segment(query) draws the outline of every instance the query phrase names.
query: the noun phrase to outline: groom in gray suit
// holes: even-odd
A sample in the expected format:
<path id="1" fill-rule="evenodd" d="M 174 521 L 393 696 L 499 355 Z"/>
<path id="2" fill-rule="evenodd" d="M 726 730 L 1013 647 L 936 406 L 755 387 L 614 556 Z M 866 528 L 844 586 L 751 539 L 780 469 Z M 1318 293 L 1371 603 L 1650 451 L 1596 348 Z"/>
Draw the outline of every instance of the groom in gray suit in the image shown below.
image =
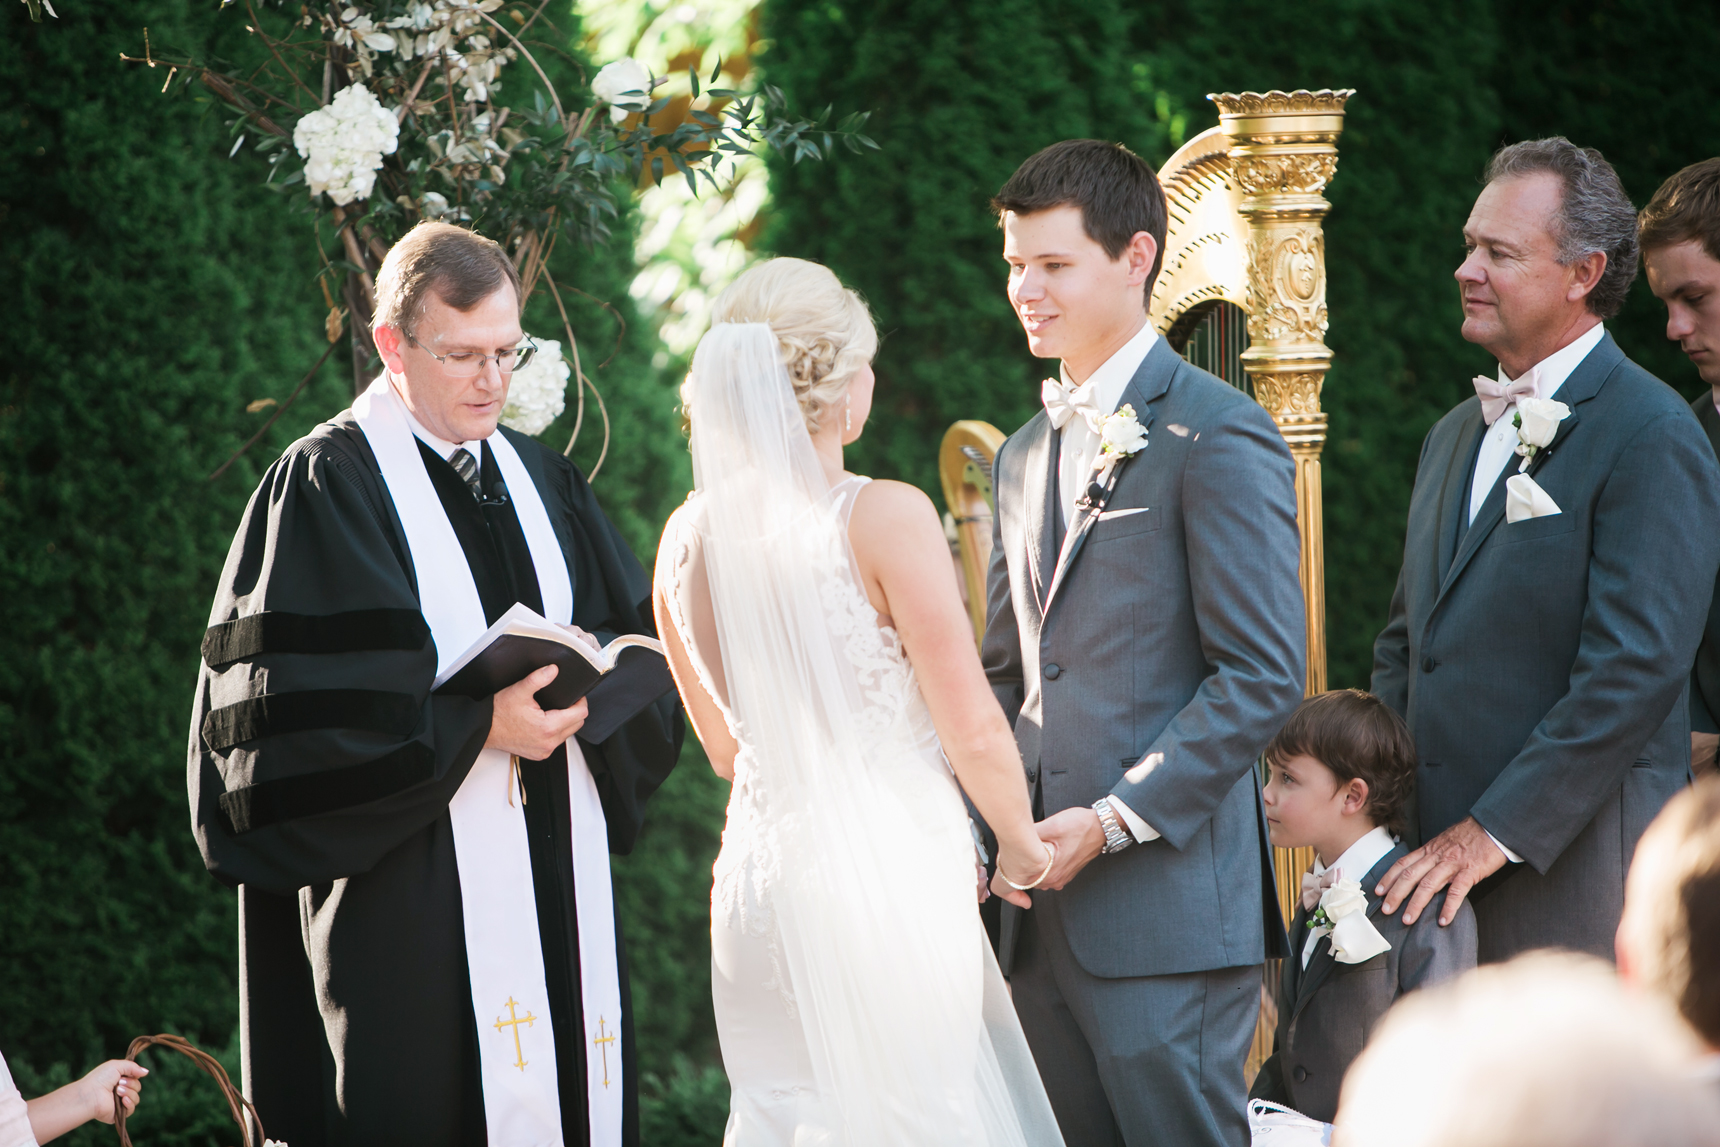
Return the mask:
<path id="1" fill-rule="evenodd" d="M 1260 752 L 1303 697 L 1306 646 L 1292 458 L 1271 418 L 1246 395 L 1184 361 L 1148 324 L 1145 308 L 1166 234 L 1166 201 L 1151 167 L 1119 145 L 1078 139 L 1051 146 L 1026 161 L 993 200 L 1004 232 L 1010 296 L 1036 357 L 1061 359 L 1061 378 L 1043 384 L 1046 407 L 1005 442 L 995 460 L 996 515 L 983 657 L 993 688 L 1013 721 L 1043 833 L 1058 849 L 1026 912 L 1004 904 L 999 950 L 1023 1027 L 1069 1147 L 1240 1147 L 1247 1142 L 1242 1067 L 1257 1016 L 1263 958 L 1285 951 L 1254 765 Z"/>
<path id="2" fill-rule="evenodd" d="M 1445 887 L 1439 919 L 1447 924 L 1466 895 L 1474 902 L 1481 961 L 1499 961 L 1530 948 L 1561 946 L 1611 958 L 1626 878 L 1637 840 L 1664 803 L 1687 783 L 1690 747 L 1686 688 L 1720 561 L 1720 469 L 1695 417 L 1675 392 L 1625 357 L 1601 324 L 1620 310 L 1637 270 L 1636 215 L 1614 171 L 1599 153 L 1557 138 L 1514 144 L 1496 153 L 1463 234 L 1470 254 L 1458 270 L 1466 337 L 1497 357 L 1499 370 L 1428 432 L 1410 504 L 1403 565 L 1387 625 L 1376 641 L 1373 691 L 1405 716 L 1417 743 L 1420 847 L 1394 865 L 1373 892 L 1412 923 Z"/>

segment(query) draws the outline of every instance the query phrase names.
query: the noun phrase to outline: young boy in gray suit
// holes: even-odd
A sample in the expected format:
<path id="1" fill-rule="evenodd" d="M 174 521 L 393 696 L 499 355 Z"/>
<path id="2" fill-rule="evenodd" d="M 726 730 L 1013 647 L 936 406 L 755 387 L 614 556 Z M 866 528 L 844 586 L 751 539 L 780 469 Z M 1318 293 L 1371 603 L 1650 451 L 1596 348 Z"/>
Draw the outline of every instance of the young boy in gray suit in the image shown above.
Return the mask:
<path id="1" fill-rule="evenodd" d="M 1302 877 L 1302 898 L 1291 927 L 1291 957 L 1283 961 L 1274 1052 L 1255 1080 L 1249 1097 L 1274 1101 L 1325 1123 L 1334 1121 L 1343 1077 L 1376 1023 L 1399 996 L 1474 968 L 1477 960 L 1477 933 L 1473 910 L 1463 902 L 1449 926 L 1439 927 L 1436 913 L 1426 913 L 1406 928 L 1401 915 L 1380 914 L 1381 901 L 1368 895 L 1388 869 L 1408 851 L 1396 840 L 1414 779 L 1417 752 L 1405 722 L 1379 698 L 1358 690 L 1338 690 L 1312 697 L 1301 704 L 1265 751 L 1270 775 L 1263 796 L 1272 843 L 1281 847 L 1313 847 L 1318 855 L 1313 870 Z"/>

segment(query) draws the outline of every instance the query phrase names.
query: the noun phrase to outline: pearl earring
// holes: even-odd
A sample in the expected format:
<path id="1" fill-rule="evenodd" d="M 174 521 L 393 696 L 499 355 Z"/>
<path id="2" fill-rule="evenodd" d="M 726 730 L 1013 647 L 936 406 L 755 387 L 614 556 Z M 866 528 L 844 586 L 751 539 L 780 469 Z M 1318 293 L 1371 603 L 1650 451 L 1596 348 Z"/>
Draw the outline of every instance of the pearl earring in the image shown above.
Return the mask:
<path id="1" fill-rule="evenodd" d="M 845 396 L 845 431 L 851 432 L 852 428 L 851 398 Z"/>

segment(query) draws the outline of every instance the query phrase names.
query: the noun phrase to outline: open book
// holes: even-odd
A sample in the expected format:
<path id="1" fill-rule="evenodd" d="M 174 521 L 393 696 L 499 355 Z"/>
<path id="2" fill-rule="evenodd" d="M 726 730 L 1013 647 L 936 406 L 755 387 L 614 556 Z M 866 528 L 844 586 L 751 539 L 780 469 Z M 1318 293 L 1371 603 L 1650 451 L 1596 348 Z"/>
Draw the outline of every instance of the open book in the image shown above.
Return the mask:
<path id="1" fill-rule="evenodd" d="M 434 692 L 481 699 L 508 687 L 548 664 L 558 665 L 560 673 L 534 697 L 545 710 L 565 709 L 587 697 L 590 715 L 577 735 L 587 742 L 600 743 L 645 707 L 675 687 L 660 642 L 644 635 L 622 635 L 599 650 L 518 602 L 504 614 L 433 683 Z"/>

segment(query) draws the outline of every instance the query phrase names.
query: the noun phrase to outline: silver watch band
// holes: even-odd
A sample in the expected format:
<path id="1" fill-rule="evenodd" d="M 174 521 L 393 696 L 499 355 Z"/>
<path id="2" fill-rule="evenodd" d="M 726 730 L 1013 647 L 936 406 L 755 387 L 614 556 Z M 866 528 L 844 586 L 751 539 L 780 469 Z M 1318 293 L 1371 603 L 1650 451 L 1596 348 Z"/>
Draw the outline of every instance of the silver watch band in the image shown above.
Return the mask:
<path id="1" fill-rule="evenodd" d="M 1119 852 L 1133 843 L 1133 838 L 1121 823 L 1120 819 L 1108 798 L 1102 798 L 1094 803 L 1092 807 L 1098 817 L 1105 836 L 1105 844 L 1102 853 L 1109 854 Z"/>

